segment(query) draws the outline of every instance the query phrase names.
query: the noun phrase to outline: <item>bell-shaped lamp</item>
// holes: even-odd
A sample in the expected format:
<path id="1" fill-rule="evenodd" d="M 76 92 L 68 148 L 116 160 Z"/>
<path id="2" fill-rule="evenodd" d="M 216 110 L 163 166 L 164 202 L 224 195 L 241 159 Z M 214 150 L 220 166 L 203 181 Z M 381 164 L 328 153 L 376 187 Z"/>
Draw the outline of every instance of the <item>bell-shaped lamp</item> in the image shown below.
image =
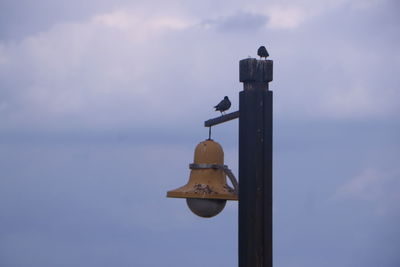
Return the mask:
<path id="1" fill-rule="evenodd" d="M 194 163 L 190 164 L 191 173 L 187 184 L 174 190 L 168 191 L 167 193 L 167 197 L 178 198 L 186 198 L 187 204 L 192 212 L 201 217 L 213 217 L 222 211 L 225 206 L 227 200 L 238 200 L 238 195 L 237 182 L 232 173 L 224 163 L 224 153 L 222 147 L 216 142 L 210 139 L 209 139 L 198 144 L 195 150 L 194 157 Z M 227 183 L 226 174 L 229 177 L 234 188 L 230 187 Z"/>

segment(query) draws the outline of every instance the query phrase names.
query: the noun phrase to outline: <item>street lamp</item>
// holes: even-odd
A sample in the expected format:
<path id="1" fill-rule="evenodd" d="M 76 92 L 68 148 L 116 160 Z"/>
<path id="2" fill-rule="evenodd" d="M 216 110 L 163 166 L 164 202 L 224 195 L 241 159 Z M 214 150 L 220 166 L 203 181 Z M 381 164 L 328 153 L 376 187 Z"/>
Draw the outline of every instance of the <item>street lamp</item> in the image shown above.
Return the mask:
<path id="1" fill-rule="evenodd" d="M 223 208 L 227 200 L 239 200 L 239 267 L 272 267 L 272 157 L 273 93 L 269 89 L 268 83 L 273 80 L 273 60 L 248 58 L 239 61 L 239 79 L 243 84 L 243 90 L 239 94 L 239 110 L 216 118 L 205 121 L 204 125 L 210 128 L 215 125 L 234 119 L 239 118 L 239 174 L 240 190 L 238 190 L 236 179 L 230 179 L 235 188 L 227 187 L 225 175 L 232 172 L 223 164 L 223 153 L 222 148 L 210 139 L 200 143 L 196 148 L 194 163 L 190 165 L 192 170 L 189 181 L 185 186 L 168 192 L 166 196 L 186 198 L 189 207 L 195 214 L 205 217 L 216 216 Z M 206 147 L 201 157 L 196 156 Z M 267 57 L 267 53 L 259 56 Z M 226 189 L 221 191 L 221 187 Z"/>
<path id="2" fill-rule="evenodd" d="M 237 185 L 237 181 L 229 169 L 224 163 L 224 155 L 222 147 L 216 142 L 211 139 L 207 139 L 196 146 L 194 157 L 194 163 L 189 165 L 191 171 L 189 180 L 187 184 L 179 188 L 167 192 L 167 197 L 182 198 L 186 198 L 187 204 L 192 212 L 199 216 L 208 218 L 216 215 L 222 211 L 226 204 L 226 200 L 238 200 Z M 226 173 L 231 180 L 233 188 L 227 184 Z"/>

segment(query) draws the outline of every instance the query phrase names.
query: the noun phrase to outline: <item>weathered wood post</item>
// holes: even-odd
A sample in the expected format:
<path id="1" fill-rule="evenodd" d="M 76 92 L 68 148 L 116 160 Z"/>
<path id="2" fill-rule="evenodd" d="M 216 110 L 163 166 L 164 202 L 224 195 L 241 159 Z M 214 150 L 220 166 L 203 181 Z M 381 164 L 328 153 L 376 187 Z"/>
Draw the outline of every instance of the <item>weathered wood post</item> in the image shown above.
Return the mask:
<path id="1" fill-rule="evenodd" d="M 273 60 L 260 60 L 249 58 L 240 61 L 240 82 L 244 83 L 244 88 L 239 95 L 239 178 L 240 185 L 239 194 L 239 267 L 272 267 L 272 150 L 273 92 L 268 90 L 268 84 L 273 78 Z"/>

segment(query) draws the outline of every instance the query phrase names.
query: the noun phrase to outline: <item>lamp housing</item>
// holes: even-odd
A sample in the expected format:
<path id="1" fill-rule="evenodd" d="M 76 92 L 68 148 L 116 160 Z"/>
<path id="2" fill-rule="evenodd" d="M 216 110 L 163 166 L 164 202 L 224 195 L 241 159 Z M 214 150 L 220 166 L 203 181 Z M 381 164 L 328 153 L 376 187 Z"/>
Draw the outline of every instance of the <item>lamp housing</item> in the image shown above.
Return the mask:
<path id="1" fill-rule="evenodd" d="M 189 180 L 186 185 L 167 192 L 167 197 L 176 198 L 186 198 L 190 210 L 200 217 L 211 217 L 216 215 L 224 209 L 227 200 L 238 200 L 238 192 L 227 184 L 226 173 L 231 173 L 230 171 L 224 163 L 224 153 L 220 144 L 210 139 L 208 139 L 198 144 L 195 149 L 194 158 L 194 163 L 190 164 L 189 166 L 191 170 Z"/>

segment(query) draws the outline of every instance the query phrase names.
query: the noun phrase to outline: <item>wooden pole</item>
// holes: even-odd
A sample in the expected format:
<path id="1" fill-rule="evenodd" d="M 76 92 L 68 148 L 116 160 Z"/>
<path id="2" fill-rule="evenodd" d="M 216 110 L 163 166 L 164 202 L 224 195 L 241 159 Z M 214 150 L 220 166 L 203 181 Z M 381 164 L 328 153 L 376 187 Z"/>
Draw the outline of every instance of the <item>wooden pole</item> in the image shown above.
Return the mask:
<path id="1" fill-rule="evenodd" d="M 239 267 L 272 267 L 272 128 L 273 94 L 268 89 L 268 83 L 272 81 L 273 61 L 269 60 L 260 60 L 249 58 L 240 61 L 240 82 L 244 83 L 244 88 L 239 95 L 239 180 L 240 187 L 239 192 Z"/>

